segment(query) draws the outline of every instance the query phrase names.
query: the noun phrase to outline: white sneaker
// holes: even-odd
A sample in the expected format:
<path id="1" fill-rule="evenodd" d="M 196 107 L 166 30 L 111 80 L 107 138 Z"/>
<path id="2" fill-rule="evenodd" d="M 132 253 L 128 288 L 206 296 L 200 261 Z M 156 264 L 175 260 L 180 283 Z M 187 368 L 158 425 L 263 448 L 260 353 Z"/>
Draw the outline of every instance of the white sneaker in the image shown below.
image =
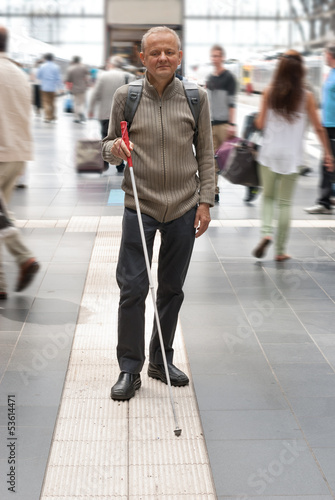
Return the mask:
<path id="1" fill-rule="evenodd" d="M 332 210 L 327 208 L 324 206 L 320 204 L 317 204 L 317 205 L 307 208 L 304 209 L 307 213 L 312 214 L 332 214 Z"/>

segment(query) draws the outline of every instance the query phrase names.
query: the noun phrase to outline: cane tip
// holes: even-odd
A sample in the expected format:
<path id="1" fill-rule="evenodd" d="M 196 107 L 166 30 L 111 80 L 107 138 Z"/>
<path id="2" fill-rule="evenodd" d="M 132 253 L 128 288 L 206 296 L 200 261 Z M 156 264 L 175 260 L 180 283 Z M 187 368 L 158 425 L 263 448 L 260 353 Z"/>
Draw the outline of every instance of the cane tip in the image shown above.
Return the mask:
<path id="1" fill-rule="evenodd" d="M 182 430 L 180 428 L 176 428 L 174 431 L 175 434 L 178 438 L 181 434 Z"/>

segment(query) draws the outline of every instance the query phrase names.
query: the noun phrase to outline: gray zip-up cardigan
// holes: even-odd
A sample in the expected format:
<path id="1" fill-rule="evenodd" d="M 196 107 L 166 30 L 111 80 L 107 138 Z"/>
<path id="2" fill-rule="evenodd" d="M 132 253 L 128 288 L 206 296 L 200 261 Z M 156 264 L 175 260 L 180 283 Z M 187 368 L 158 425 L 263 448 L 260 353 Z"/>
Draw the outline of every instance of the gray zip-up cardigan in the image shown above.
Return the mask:
<path id="1" fill-rule="evenodd" d="M 198 124 L 199 131 L 196 156 L 194 156 L 192 145 L 195 123 L 185 95 L 182 82 L 176 78 L 167 86 L 161 98 L 154 88 L 145 77 L 142 96 L 131 126 L 130 139 L 134 144 L 132 155 L 136 183 L 141 211 L 161 222 L 167 222 L 180 217 L 199 203 L 207 203 L 213 207 L 215 192 L 215 173 L 211 127 L 208 99 L 205 91 L 199 87 L 200 101 L 200 114 Z M 108 135 L 103 141 L 103 159 L 112 164 L 118 164 L 120 160 L 110 152 L 114 141 L 121 137 L 120 123 L 124 118 L 124 109 L 128 91 L 128 85 L 124 85 L 116 91 L 112 107 Z M 125 192 L 125 207 L 136 210 L 129 170 L 125 168 L 122 188 Z"/>

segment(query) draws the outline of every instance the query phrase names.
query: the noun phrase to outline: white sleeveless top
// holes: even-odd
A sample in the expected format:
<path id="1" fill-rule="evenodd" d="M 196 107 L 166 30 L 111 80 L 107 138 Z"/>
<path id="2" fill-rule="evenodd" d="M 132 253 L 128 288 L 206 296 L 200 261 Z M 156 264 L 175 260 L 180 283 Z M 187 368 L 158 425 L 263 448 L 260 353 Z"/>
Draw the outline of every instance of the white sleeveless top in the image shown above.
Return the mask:
<path id="1" fill-rule="evenodd" d="M 306 92 L 301 107 L 301 111 L 296 113 L 296 117 L 293 122 L 290 122 L 269 108 L 266 113 L 265 125 L 263 131 L 263 139 L 258 158 L 259 163 L 270 168 L 273 172 L 281 174 L 286 174 L 298 173 L 299 168 L 302 164 L 303 156 L 303 138 L 307 120 L 307 115 L 305 110 L 306 104 Z"/>

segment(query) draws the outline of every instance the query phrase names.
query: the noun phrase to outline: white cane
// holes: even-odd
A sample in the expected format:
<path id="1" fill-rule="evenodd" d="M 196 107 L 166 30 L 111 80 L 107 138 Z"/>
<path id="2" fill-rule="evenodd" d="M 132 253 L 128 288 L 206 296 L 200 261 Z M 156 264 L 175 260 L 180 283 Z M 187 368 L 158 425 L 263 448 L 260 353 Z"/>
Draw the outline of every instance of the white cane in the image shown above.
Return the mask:
<path id="1" fill-rule="evenodd" d="M 174 431 L 175 435 L 179 437 L 182 431 L 179 427 L 173 398 L 170 378 L 168 368 L 165 351 L 159 316 L 156 301 L 155 291 L 153 283 L 145 236 L 137 191 L 131 155 L 127 160 L 131 179 L 137 214 L 143 249 L 147 271 L 149 286 L 151 292 L 154 309 L 154 311 L 157 327 L 166 377 L 170 398 L 175 424 L 176 427 Z M 121 126 L 122 138 L 129 150 L 129 140 L 126 121 L 122 121 Z"/>

